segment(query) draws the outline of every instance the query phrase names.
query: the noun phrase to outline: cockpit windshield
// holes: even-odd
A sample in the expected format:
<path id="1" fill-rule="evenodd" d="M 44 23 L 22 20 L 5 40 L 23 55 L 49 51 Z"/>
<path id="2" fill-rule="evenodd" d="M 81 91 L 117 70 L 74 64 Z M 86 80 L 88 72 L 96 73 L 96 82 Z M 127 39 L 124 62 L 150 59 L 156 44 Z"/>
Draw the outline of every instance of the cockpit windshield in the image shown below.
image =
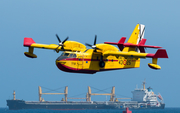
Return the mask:
<path id="1" fill-rule="evenodd" d="M 76 58 L 76 54 L 71 53 L 69 56 L 69 57 Z"/>
<path id="2" fill-rule="evenodd" d="M 71 58 L 76 58 L 76 54 L 72 53 L 62 53 L 61 56 L 63 56 Z"/>
<path id="3" fill-rule="evenodd" d="M 62 53 L 61 56 L 58 57 L 57 60 L 60 60 L 68 58 L 76 58 L 77 55 L 74 53 Z"/>
<path id="4" fill-rule="evenodd" d="M 62 53 L 61 56 L 69 56 L 69 53 Z"/>

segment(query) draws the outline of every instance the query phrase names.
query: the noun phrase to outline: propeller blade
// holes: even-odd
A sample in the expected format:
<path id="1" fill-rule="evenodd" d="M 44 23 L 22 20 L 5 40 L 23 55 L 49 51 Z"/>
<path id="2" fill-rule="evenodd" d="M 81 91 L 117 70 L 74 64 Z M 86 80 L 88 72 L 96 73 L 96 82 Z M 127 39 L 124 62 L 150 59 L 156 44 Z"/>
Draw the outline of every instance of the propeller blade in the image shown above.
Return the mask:
<path id="1" fill-rule="evenodd" d="M 60 46 L 59 46 L 55 49 L 56 53 L 57 51 Z M 62 46 L 61 47 L 61 48 L 64 52 L 64 47 Z M 59 52 L 59 51 L 58 50 L 58 52 Z"/>
<path id="2" fill-rule="evenodd" d="M 96 52 L 97 48 L 99 50 L 102 50 L 100 48 L 96 47 L 97 34 L 96 36 L 95 34 L 94 44 L 95 45 L 93 45 L 86 43 L 85 44 L 86 46 L 90 46 L 93 50 L 94 48 L 94 52 Z"/>
<path id="3" fill-rule="evenodd" d="M 96 49 L 101 50 L 100 48 L 96 47 Z"/>
<path id="4" fill-rule="evenodd" d="M 67 41 L 69 37 L 67 37 L 62 43 L 62 44 L 66 41 Z"/>
<path id="5" fill-rule="evenodd" d="M 70 37 L 67 37 L 62 43 L 58 35 L 56 33 L 56 36 L 59 42 L 58 47 L 54 50 L 57 52 L 59 52 L 58 49 L 61 45 L 61 49 L 64 50 L 63 43 L 65 43 L 68 39 Z"/>
<path id="6" fill-rule="evenodd" d="M 96 45 L 97 34 L 96 36 L 95 34 L 94 45 Z"/>
<path id="7" fill-rule="evenodd" d="M 56 33 L 56 36 L 60 44 L 61 41 L 58 35 Z"/>
<path id="8" fill-rule="evenodd" d="M 91 47 L 92 47 L 92 45 L 87 43 L 84 44 Z"/>
<path id="9" fill-rule="evenodd" d="M 56 53 L 57 51 L 59 47 L 59 46 L 55 49 Z"/>

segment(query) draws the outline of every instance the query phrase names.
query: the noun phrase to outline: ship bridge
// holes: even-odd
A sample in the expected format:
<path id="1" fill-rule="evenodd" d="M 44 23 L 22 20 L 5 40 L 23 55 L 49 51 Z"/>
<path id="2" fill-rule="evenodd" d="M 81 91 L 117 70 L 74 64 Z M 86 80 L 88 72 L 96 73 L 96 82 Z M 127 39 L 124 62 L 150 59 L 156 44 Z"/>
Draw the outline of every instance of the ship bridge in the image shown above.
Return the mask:
<path id="1" fill-rule="evenodd" d="M 157 102 L 157 97 L 154 93 L 152 89 L 151 87 L 150 89 L 150 87 L 146 89 L 145 86 L 145 82 L 143 82 L 143 88 L 138 89 L 137 87 L 133 92 L 132 90 L 133 96 L 132 101 L 145 102 Z"/>

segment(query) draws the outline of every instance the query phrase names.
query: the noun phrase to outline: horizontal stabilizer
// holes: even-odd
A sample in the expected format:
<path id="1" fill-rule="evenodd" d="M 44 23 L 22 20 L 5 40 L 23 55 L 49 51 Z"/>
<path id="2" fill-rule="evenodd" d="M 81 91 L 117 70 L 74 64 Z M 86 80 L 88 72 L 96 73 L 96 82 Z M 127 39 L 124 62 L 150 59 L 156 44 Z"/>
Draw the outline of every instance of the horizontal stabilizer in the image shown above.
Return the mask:
<path id="1" fill-rule="evenodd" d="M 126 37 L 122 37 L 118 42 L 119 43 L 113 42 L 103 42 L 106 44 L 117 45 L 121 51 L 124 49 L 124 43 L 126 39 Z"/>
<path id="2" fill-rule="evenodd" d="M 28 47 L 32 46 L 30 45 L 36 42 L 31 38 L 29 38 L 25 37 L 24 40 L 24 44 L 23 45 Z"/>
<path id="3" fill-rule="evenodd" d="M 145 45 L 146 39 L 142 39 L 139 43 L 139 44 L 125 43 L 124 43 L 126 39 L 126 37 L 122 37 L 119 41 L 118 43 L 114 42 L 105 42 L 103 43 L 108 44 L 117 45 L 121 51 L 122 51 L 124 47 L 138 47 L 142 53 L 146 53 L 145 52 L 144 48 L 163 48 L 159 46 Z"/>
<path id="4" fill-rule="evenodd" d="M 119 43 L 115 42 L 103 42 L 106 44 L 118 45 L 119 44 L 124 44 L 124 43 L 126 39 L 126 37 L 122 37 L 118 42 Z"/>
<path id="5" fill-rule="evenodd" d="M 138 47 L 142 47 L 151 48 L 163 48 L 159 46 L 146 45 L 145 46 L 146 39 L 142 39 L 138 45 Z"/>

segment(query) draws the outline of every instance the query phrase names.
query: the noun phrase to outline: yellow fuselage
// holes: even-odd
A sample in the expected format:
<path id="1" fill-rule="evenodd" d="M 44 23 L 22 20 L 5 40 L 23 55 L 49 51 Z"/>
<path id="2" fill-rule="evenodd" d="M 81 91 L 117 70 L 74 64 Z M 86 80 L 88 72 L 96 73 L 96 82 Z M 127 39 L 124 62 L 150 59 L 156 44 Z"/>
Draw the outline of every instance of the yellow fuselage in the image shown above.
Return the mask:
<path id="1" fill-rule="evenodd" d="M 113 70 L 120 69 L 134 68 L 138 68 L 140 65 L 140 58 L 126 57 L 128 58 L 126 58 L 122 56 L 106 56 L 102 57 L 102 53 L 98 52 L 92 52 L 95 50 L 91 49 L 89 49 L 84 52 L 69 52 L 67 51 L 63 52 L 61 56 L 57 58 L 56 63 L 57 67 L 61 70 L 68 72 L 86 73 L 95 73 L 101 71 Z M 104 63 L 104 65 L 103 65 L 99 63 Z"/>

